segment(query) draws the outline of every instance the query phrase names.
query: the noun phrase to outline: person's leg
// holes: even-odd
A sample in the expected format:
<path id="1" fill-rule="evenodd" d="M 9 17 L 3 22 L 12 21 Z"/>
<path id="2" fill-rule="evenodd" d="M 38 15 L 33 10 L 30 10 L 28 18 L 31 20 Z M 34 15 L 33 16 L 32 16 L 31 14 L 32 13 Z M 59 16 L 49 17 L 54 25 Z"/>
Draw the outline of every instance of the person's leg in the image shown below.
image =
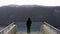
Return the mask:
<path id="1" fill-rule="evenodd" d="M 28 28 L 28 33 L 30 33 L 30 25 Z"/>
<path id="2" fill-rule="evenodd" d="M 27 26 L 27 33 L 30 33 L 30 26 Z"/>
<path id="3" fill-rule="evenodd" d="M 28 27 L 29 31 L 28 31 L 30 34 L 30 30 L 31 26 Z"/>
<path id="4" fill-rule="evenodd" d="M 29 26 L 27 26 L 27 33 L 29 33 Z"/>

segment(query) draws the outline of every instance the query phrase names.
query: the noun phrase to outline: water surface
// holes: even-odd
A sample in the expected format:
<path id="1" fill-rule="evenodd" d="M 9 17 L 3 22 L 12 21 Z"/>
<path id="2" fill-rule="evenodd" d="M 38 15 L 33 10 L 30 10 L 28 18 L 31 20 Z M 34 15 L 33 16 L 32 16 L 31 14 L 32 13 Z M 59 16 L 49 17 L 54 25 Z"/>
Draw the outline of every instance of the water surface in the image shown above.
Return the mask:
<path id="1" fill-rule="evenodd" d="M 15 23 L 17 24 L 17 31 L 24 32 L 28 31 L 27 30 L 26 26 L 26 22 L 19 22 Z M 40 31 L 41 22 L 32 22 L 31 27 L 31 32 L 36 32 Z"/>

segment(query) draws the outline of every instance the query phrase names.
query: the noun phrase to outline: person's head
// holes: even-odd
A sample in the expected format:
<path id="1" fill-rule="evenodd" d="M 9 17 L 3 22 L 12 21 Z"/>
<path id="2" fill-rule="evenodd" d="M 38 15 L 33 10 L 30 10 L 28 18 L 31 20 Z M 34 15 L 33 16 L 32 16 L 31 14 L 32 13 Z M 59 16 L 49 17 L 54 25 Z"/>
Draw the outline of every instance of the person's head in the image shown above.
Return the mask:
<path id="1" fill-rule="evenodd" d="M 28 17 L 28 20 L 30 20 L 30 17 Z"/>

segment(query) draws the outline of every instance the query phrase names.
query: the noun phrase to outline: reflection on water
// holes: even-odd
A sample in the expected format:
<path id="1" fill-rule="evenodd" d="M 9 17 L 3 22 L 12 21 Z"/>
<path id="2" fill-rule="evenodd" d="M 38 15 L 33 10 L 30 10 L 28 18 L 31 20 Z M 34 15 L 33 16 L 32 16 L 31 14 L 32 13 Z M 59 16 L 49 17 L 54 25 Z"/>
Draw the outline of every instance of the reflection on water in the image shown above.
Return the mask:
<path id="1" fill-rule="evenodd" d="M 17 31 L 22 32 L 26 32 L 27 30 L 26 26 L 26 22 L 19 22 L 15 23 L 17 24 Z M 41 22 L 32 22 L 31 28 L 31 32 L 39 32 L 40 30 L 40 28 Z"/>

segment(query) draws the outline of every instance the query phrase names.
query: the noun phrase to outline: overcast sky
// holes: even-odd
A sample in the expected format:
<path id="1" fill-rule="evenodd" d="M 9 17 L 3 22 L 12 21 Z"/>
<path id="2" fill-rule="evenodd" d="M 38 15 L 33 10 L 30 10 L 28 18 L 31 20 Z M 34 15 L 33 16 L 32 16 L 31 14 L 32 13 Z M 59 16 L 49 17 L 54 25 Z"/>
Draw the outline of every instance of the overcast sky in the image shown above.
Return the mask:
<path id="1" fill-rule="evenodd" d="M 60 0 L 0 0 L 0 6 L 13 4 L 22 5 L 39 5 L 50 6 L 60 6 Z"/>

